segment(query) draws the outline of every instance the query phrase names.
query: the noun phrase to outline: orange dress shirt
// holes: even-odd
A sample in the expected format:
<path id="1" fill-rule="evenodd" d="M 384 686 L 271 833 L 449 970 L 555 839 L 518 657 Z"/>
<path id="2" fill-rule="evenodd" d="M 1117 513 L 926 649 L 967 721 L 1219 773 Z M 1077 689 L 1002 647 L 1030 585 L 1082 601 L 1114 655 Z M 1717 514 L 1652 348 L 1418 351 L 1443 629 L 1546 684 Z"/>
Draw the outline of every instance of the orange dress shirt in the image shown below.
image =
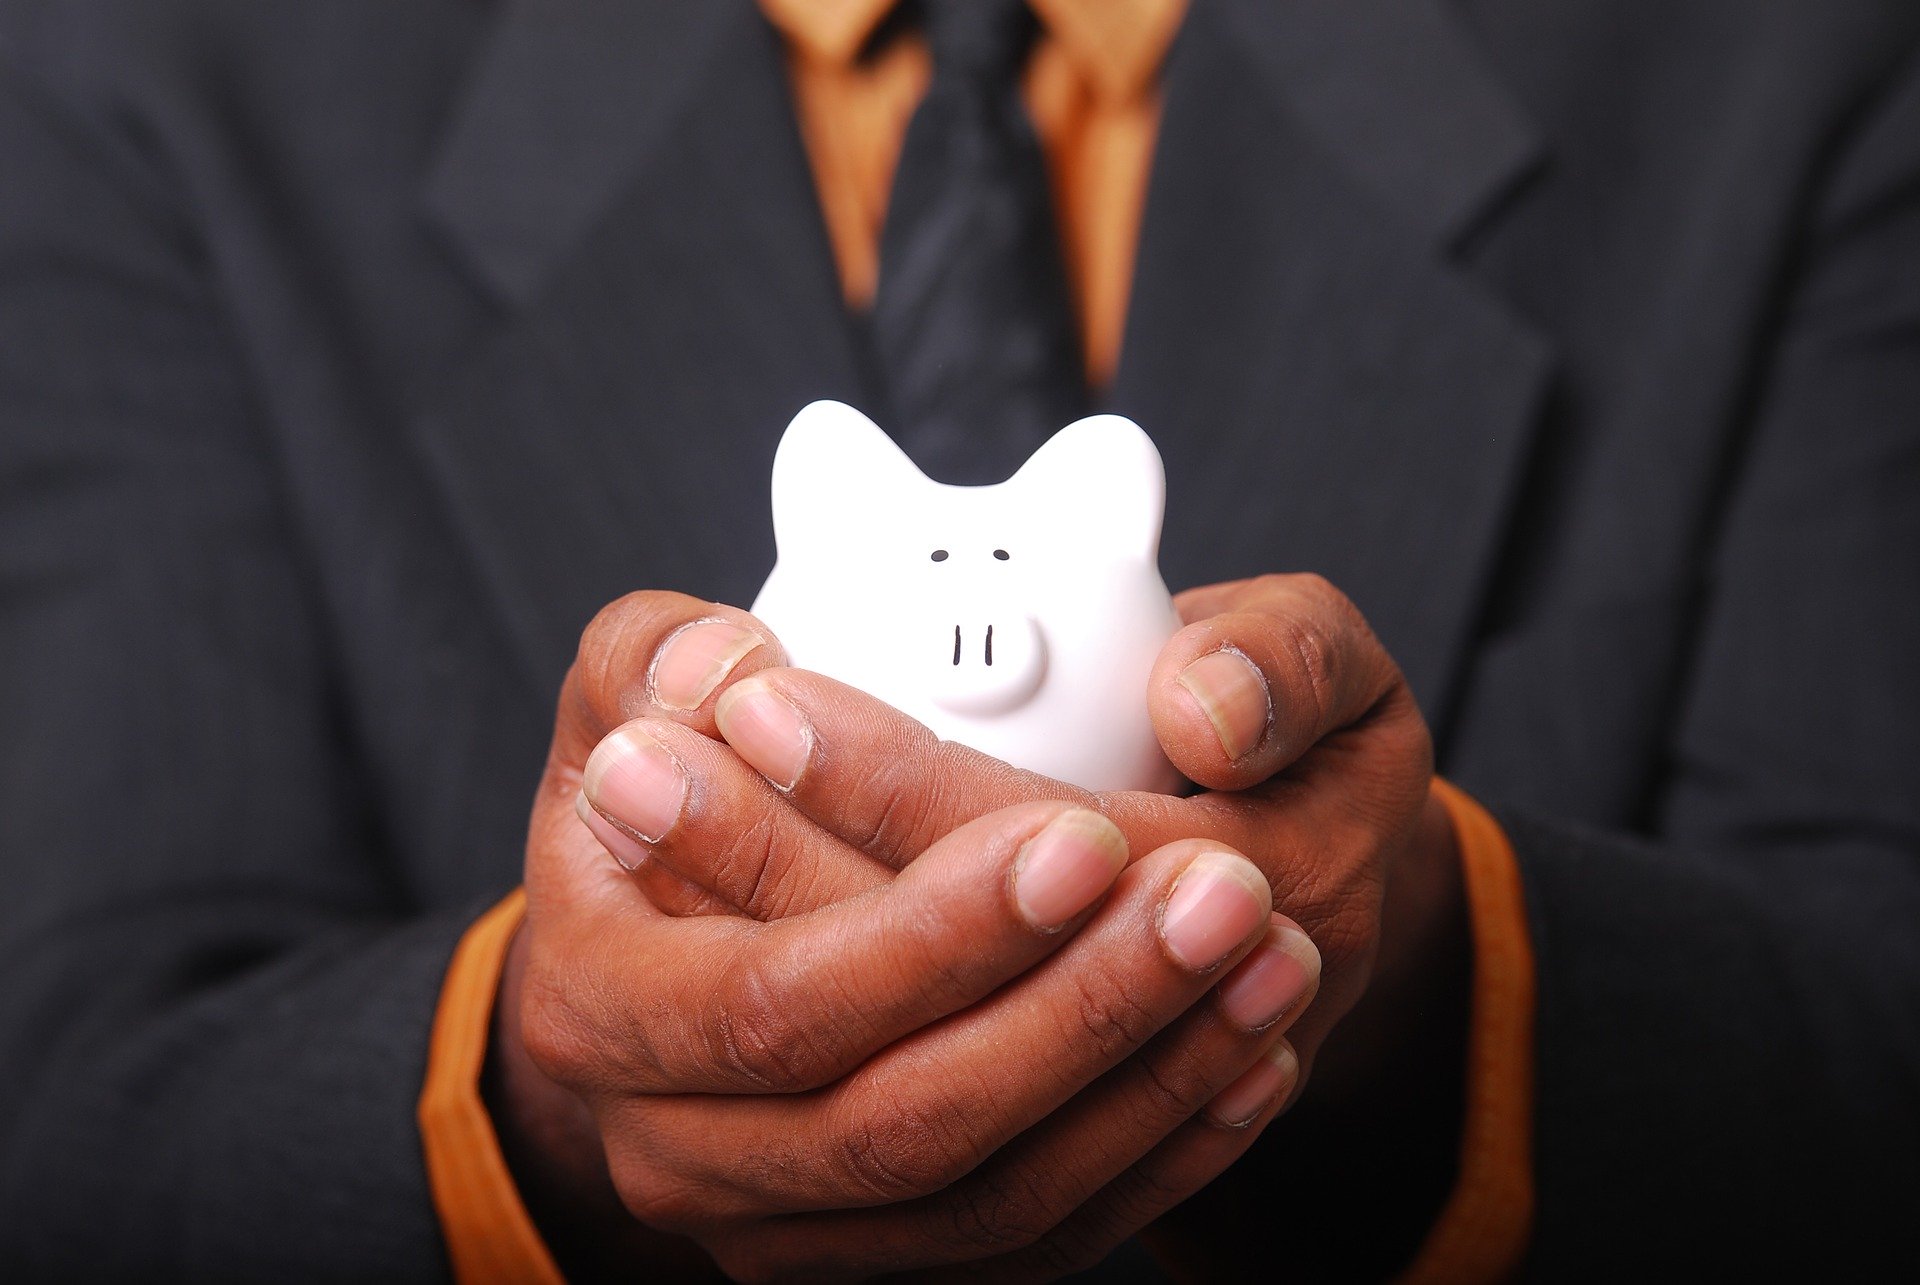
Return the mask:
<path id="1" fill-rule="evenodd" d="M 1090 380 L 1104 385 L 1117 365 L 1147 176 L 1159 120 L 1158 70 L 1185 9 L 1185 0 L 1031 0 L 1044 26 L 1025 75 L 1024 95 L 1047 158 Z M 1458 789 L 1438 780 L 1433 786 L 1454 822 L 1475 943 L 1461 1164 L 1456 1186 L 1402 1282 L 1412 1285 L 1499 1280 L 1511 1274 L 1524 1253 L 1533 1211 L 1531 1146 L 1534 968 L 1517 867 L 1508 840 L 1491 815 Z M 760 0 L 762 9 L 786 38 L 796 109 L 845 297 L 856 309 L 870 301 L 878 275 L 878 245 L 892 173 L 908 119 L 931 78 L 925 44 L 911 34 L 865 48 L 895 0 Z M 559 1282 L 561 1276 L 519 1198 L 478 1090 L 494 1000 L 505 952 L 522 916 L 524 897 L 517 891 L 474 924 L 457 948 L 443 986 L 418 1113 L 430 1183 L 457 1280 L 463 1282 Z"/>

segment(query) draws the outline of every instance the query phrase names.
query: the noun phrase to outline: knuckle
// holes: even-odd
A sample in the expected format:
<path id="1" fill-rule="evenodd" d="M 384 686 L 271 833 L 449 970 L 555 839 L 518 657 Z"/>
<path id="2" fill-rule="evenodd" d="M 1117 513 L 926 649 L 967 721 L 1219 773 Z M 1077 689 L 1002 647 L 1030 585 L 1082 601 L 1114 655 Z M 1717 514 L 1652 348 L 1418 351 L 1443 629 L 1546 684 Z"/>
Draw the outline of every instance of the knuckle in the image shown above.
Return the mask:
<path id="1" fill-rule="evenodd" d="M 755 888 L 755 900 L 749 904 L 764 922 L 778 922 L 831 904 L 845 897 L 835 878 L 835 872 L 824 862 L 805 860 L 790 863 Z"/>
<path id="2" fill-rule="evenodd" d="M 715 860 L 714 877 L 716 886 L 737 895 L 737 904 L 751 913 L 763 911 L 769 895 L 778 892 L 773 878 L 780 842 L 778 814 L 774 809 L 761 809 L 749 813 L 744 826 L 722 841 Z"/>
<path id="3" fill-rule="evenodd" d="M 1109 1186 L 1106 1193 L 1111 1202 L 1111 1218 L 1125 1229 L 1122 1235 L 1129 1234 L 1157 1218 L 1161 1213 L 1191 1196 L 1200 1184 L 1180 1177 L 1163 1165 L 1149 1161 L 1135 1166 Z"/>
<path id="4" fill-rule="evenodd" d="M 1176 1040 L 1168 1047 L 1139 1060 L 1137 1086 L 1142 1102 L 1136 1117 L 1174 1123 L 1189 1118 L 1205 1106 L 1219 1088 L 1214 1082 L 1221 1059 L 1217 1056 L 1211 1057 L 1191 1040 Z"/>
<path id="5" fill-rule="evenodd" d="M 1360 613 L 1346 594 L 1322 574 L 1314 572 L 1304 572 L 1283 577 L 1286 595 L 1309 603 L 1313 612 L 1344 624 L 1362 619 Z"/>
<path id="6" fill-rule="evenodd" d="M 919 978 L 916 1001 L 955 1005 L 976 998 L 979 988 L 978 938 L 959 934 L 946 906 L 928 899 L 887 907 L 888 945 L 886 964 L 892 974 Z"/>
<path id="7" fill-rule="evenodd" d="M 917 1198 L 940 1189 L 948 1171 L 944 1158 L 927 1145 L 923 1122 L 895 1118 L 872 1130 L 861 1129 L 842 1133 L 837 1141 L 837 1168 L 854 1192 L 886 1202 Z"/>
<path id="8" fill-rule="evenodd" d="M 1314 727 L 1323 732 L 1362 711 L 1395 685 L 1399 673 L 1356 604 L 1326 578 L 1311 572 L 1263 578 L 1261 584 L 1262 612 L 1270 623 L 1273 661 L 1281 670 L 1274 678 L 1290 691 L 1290 705 L 1312 716 Z"/>
<path id="9" fill-rule="evenodd" d="M 1338 654 L 1333 639 L 1318 623 L 1301 616 L 1292 616 L 1284 622 L 1280 637 L 1283 653 L 1293 666 L 1296 680 L 1295 699 L 1304 696 L 1313 716 L 1314 726 L 1325 727 L 1333 715 L 1336 704 Z"/>
<path id="10" fill-rule="evenodd" d="M 1104 969 L 1075 977 L 1073 985 L 1074 1016 L 1104 1061 L 1116 1060 L 1145 1042 L 1164 1024 L 1159 1014 L 1138 998 L 1124 980 Z"/>
<path id="11" fill-rule="evenodd" d="M 971 1171 L 979 1159 L 944 1101 L 927 1101 L 910 1094 L 872 1094 L 836 1132 L 836 1166 L 841 1176 L 859 1195 L 890 1202 L 922 1197 L 944 1189 Z"/>
<path id="12" fill-rule="evenodd" d="M 1319 602 L 1326 603 L 1345 597 L 1322 573 L 1308 571 L 1292 576 L 1292 582 L 1297 591 Z"/>
<path id="13" fill-rule="evenodd" d="M 1161 1165 L 1150 1161 L 1133 1166 L 1102 1190 L 1093 1219 L 1074 1219 L 1074 1225 L 1062 1230 L 1071 1233 L 1061 1238 L 1067 1242 L 1064 1252 L 1088 1254 L 1097 1262 L 1118 1244 L 1193 1195 L 1205 1182 L 1183 1179 Z"/>
<path id="14" fill-rule="evenodd" d="M 833 1021 L 806 1021 L 813 1006 L 798 1003 L 771 979 L 763 962 L 733 966 L 718 990 L 721 999 L 710 1027 L 710 1055 L 717 1069 L 732 1079 L 772 1093 L 797 1093 L 816 1088 L 838 1077 L 842 1070 Z"/>
<path id="15" fill-rule="evenodd" d="M 993 1254 L 1024 1250 L 1041 1243 L 1056 1223 L 1044 1194 L 1020 1172 L 1008 1171 L 954 1188 L 944 1203 L 947 1228 L 956 1244 L 967 1250 Z"/>
<path id="16" fill-rule="evenodd" d="M 1303 583 L 1321 579 L 1316 573 L 1292 573 L 1270 572 L 1256 576 L 1246 583 L 1236 599 L 1242 602 L 1268 600 L 1284 595 Z"/>
<path id="17" fill-rule="evenodd" d="M 902 852 L 917 854 L 929 818 L 936 810 L 939 776 L 925 772 L 926 764 L 916 756 L 890 756 L 880 762 L 870 779 L 866 805 L 858 816 L 849 817 L 847 837 L 863 852 L 879 855 Z"/>

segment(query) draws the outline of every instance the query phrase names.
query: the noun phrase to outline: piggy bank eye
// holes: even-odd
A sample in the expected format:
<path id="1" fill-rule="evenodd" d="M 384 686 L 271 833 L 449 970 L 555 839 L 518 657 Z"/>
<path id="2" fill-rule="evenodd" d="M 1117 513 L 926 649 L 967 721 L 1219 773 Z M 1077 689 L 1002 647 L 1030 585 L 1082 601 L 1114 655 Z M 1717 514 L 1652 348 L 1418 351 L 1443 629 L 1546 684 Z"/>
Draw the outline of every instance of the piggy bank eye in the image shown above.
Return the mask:
<path id="1" fill-rule="evenodd" d="M 1008 561 L 1011 555 L 1004 549 L 994 549 L 993 554 L 994 558 L 1001 561 Z"/>
<path id="2" fill-rule="evenodd" d="M 948 551 L 944 549 L 934 549 L 931 554 L 931 560 L 935 562 L 942 562 L 948 559 L 949 555 Z"/>

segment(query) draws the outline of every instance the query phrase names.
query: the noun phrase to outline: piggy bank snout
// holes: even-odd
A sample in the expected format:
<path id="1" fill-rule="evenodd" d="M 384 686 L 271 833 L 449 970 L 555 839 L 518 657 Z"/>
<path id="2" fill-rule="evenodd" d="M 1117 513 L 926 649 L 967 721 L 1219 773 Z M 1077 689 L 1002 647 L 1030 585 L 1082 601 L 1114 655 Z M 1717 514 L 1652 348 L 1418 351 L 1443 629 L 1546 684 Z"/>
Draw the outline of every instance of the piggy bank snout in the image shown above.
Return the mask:
<path id="1" fill-rule="evenodd" d="M 920 663 L 930 683 L 929 695 L 935 705 L 951 713 L 973 716 L 1003 714 L 1028 702 L 1039 689 L 1045 677 L 1047 657 L 1044 635 L 1037 621 L 1019 610 L 976 609 L 951 611 L 947 620 L 937 616 L 926 620 L 919 631 Z"/>

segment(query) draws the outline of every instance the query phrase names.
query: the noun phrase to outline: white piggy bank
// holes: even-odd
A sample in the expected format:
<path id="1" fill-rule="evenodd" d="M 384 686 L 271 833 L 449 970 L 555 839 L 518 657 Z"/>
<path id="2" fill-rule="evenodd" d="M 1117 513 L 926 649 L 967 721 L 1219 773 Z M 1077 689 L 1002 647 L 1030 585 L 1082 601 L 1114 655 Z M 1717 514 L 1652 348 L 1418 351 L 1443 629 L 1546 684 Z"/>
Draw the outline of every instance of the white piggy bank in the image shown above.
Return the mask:
<path id="1" fill-rule="evenodd" d="M 1144 432 L 1130 420 L 1109 414 L 1082 419 L 1059 431 L 1006 482 L 979 488 L 933 482 L 868 418 L 848 405 L 822 400 L 805 407 L 790 424 L 777 451 L 771 480 L 777 562 L 751 609 L 779 635 L 794 664 L 857 686 L 927 724 L 937 734 L 1028 769 L 1090 789 L 1172 790 L 1181 779 L 1161 752 L 1148 718 L 1146 691 L 1151 665 L 1179 622 L 1157 564 L 1166 488 L 1161 457 Z"/>

